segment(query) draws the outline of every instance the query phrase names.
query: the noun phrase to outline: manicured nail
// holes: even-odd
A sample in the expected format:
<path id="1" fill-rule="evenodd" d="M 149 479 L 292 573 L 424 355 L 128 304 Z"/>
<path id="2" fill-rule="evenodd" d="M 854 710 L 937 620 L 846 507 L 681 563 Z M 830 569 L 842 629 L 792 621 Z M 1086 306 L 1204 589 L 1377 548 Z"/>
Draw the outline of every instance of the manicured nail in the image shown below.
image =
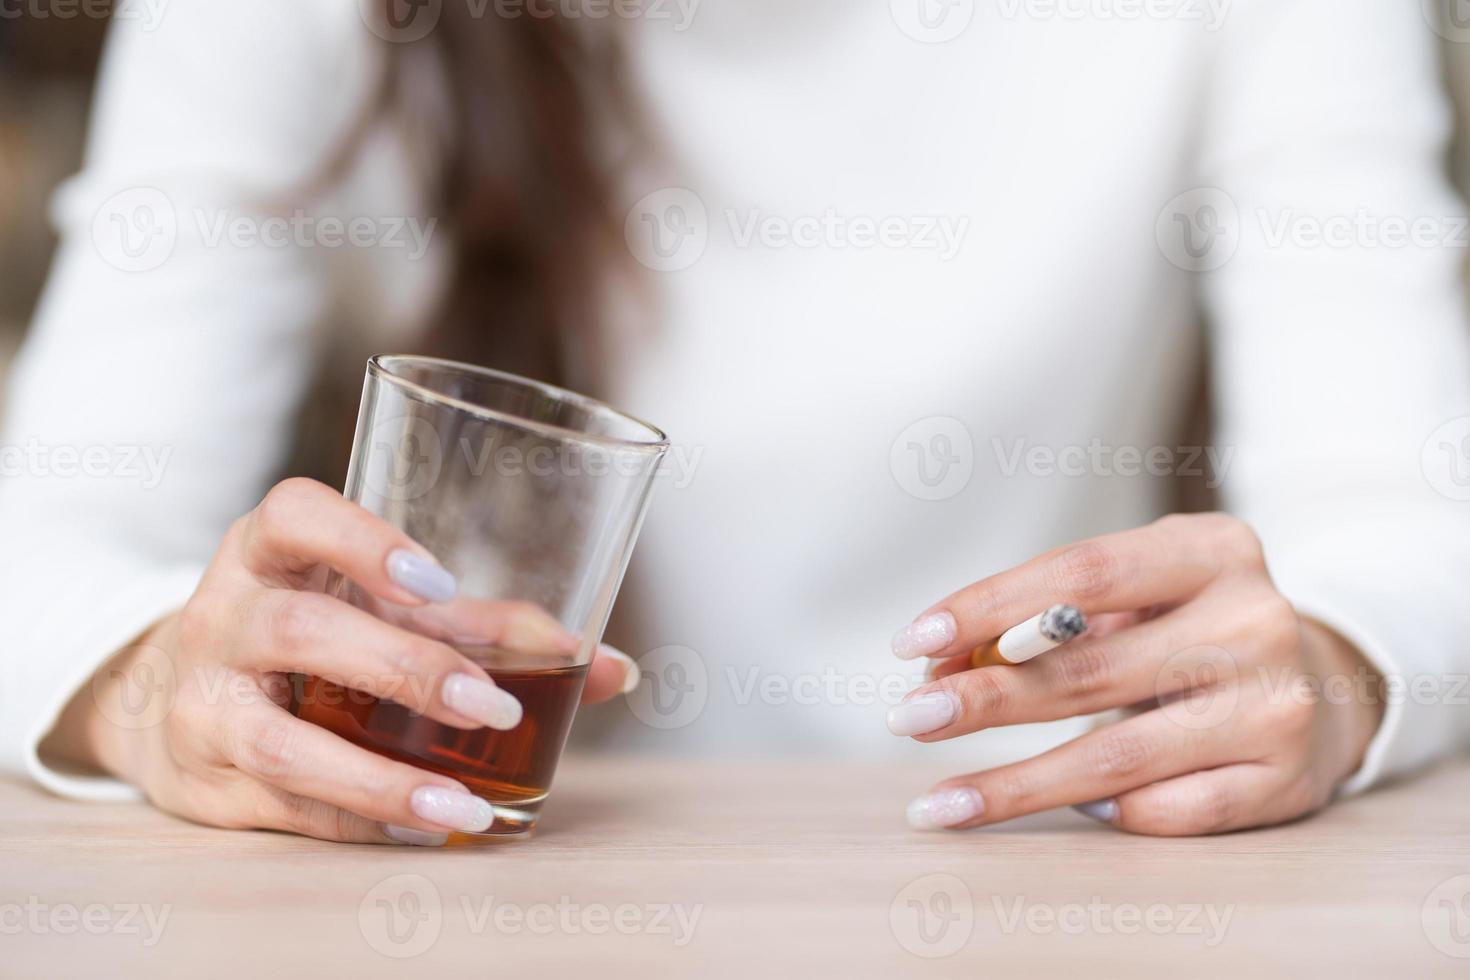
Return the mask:
<path id="1" fill-rule="evenodd" d="M 396 549 L 389 554 L 386 565 L 389 576 L 398 585 L 419 597 L 431 602 L 447 602 L 457 594 L 457 583 L 455 577 L 448 571 L 430 559 L 405 549 Z"/>
<path id="2" fill-rule="evenodd" d="M 428 822 L 466 832 L 479 832 L 488 829 L 494 820 L 494 811 L 489 803 L 465 792 L 436 786 L 423 786 L 411 793 L 410 806 L 415 815 Z"/>
<path id="3" fill-rule="evenodd" d="M 641 671 L 637 664 L 631 657 L 619 650 L 607 644 L 601 644 L 598 649 L 599 655 L 608 657 L 621 665 L 624 671 L 624 678 L 619 693 L 627 694 L 633 691 L 638 687 L 641 680 Z"/>
<path id="4" fill-rule="evenodd" d="M 512 730 L 520 723 L 523 713 L 521 704 L 516 698 L 504 690 L 485 680 L 463 673 L 453 673 L 446 678 L 441 688 L 441 698 L 446 706 L 457 712 L 494 729 L 501 730 Z"/>
<path id="5" fill-rule="evenodd" d="M 1114 799 L 1111 798 L 1077 805 L 1072 807 L 1077 811 L 1095 820 L 1105 823 L 1112 823 L 1116 820 L 1118 813 L 1118 805 Z"/>
<path id="6" fill-rule="evenodd" d="M 416 846 L 435 847 L 442 846 L 447 842 L 448 833 L 430 832 L 388 824 L 384 824 L 382 828 L 384 833 L 392 839 L 401 843 Z"/>
<path id="7" fill-rule="evenodd" d="M 892 639 L 892 651 L 899 659 L 910 660 L 934 654 L 945 648 L 954 641 L 957 634 L 956 621 L 951 613 L 943 612 L 923 617 L 898 632 Z"/>
<path id="8" fill-rule="evenodd" d="M 949 725 L 957 716 L 959 707 L 958 699 L 951 693 L 944 690 L 914 697 L 891 708 L 887 714 L 887 726 L 892 734 L 900 736 L 911 736 L 929 733 Z"/>
<path id="9" fill-rule="evenodd" d="M 938 791 L 914 800 L 908 807 L 906 813 L 908 823 L 913 829 L 930 830 L 952 827 L 976 819 L 984 813 L 984 802 L 980 793 L 971 787 Z"/>

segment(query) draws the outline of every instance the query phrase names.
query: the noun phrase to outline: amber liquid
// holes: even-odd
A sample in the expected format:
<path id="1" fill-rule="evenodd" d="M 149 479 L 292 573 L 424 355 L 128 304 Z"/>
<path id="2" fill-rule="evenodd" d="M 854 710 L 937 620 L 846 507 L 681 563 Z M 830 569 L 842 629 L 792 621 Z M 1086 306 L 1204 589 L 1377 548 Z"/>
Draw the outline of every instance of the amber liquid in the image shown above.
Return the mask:
<path id="1" fill-rule="evenodd" d="M 522 721 L 510 732 L 484 728 L 465 730 L 451 727 L 417 714 L 395 702 L 383 700 L 316 678 L 301 678 L 294 709 L 298 716 L 379 754 L 456 779 L 496 808 L 496 822 L 486 833 L 498 835 L 524 832 L 532 826 L 547 794 L 579 702 L 588 665 L 544 667 L 546 659 L 487 648 L 460 648 L 461 652 L 482 666 L 499 686 L 517 698 L 524 710 Z"/>

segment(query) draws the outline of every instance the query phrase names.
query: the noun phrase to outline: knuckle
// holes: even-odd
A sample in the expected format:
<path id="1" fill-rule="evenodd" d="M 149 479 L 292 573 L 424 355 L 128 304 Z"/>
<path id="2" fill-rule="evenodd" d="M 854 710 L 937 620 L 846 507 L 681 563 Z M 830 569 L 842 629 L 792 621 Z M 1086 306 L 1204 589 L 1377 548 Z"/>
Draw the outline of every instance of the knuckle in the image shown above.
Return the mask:
<path id="1" fill-rule="evenodd" d="M 209 603 L 196 597 L 186 603 L 180 611 L 175 624 L 176 636 L 181 649 L 190 651 L 208 648 L 213 632 L 213 615 Z"/>
<path id="2" fill-rule="evenodd" d="M 1244 520 L 1229 514 L 1217 512 L 1205 515 L 1213 537 L 1226 552 L 1237 560 L 1252 566 L 1264 567 L 1265 561 L 1263 544 L 1254 529 Z"/>
<path id="3" fill-rule="evenodd" d="M 1020 768 L 1013 769 L 1007 768 L 992 773 L 988 781 L 982 789 L 982 795 L 987 801 L 987 807 L 991 801 L 1003 802 L 1005 809 L 1012 812 L 1022 812 L 1030 809 L 1029 803 L 1035 792 L 1031 782 Z"/>
<path id="4" fill-rule="evenodd" d="M 1149 740 L 1135 733 L 1123 732 L 1109 732 L 1101 735 L 1093 751 L 1093 766 L 1096 772 L 1104 778 L 1112 780 L 1129 780 L 1147 772 L 1155 756 L 1155 749 Z"/>
<path id="5" fill-rule="evenodd" d="M 279 778 L 293 771 L 300 754 L 300 743 L 293 726 L 287 718 L 273 718 L 239 728 L 234 739 L 233 759 L 237 767 L 254 776 L 268 780 Z"/>
<path id="6" fill-rule="evenodd" d="M 426 639 L 417 639 L 401 644 L 396 644 L 385 653 L 379 664 L 377 681 L 384 692 L 395 700 L 413 707 L 425 707 L 433 700 L 424 680 L 446 676 L 461 664 L 459 655 L 445 645 Z"/>
<path id="7" fill-rule="evenodd" d="M 1082 600 L 1105 598 L 1116 586 L 1121 576 L 1121 566 L 1116 554 L 1107 546 L 1096 540 L 1070 546 L 1059 554 L 1056 561 L 1055 574 L 1061 591 Z"/>
<path id="8" fill-rule="evenodd" d="M 1287 697 L 1268 714 L 1267 726 L 1272 743 L 1283 746 L 1298 746 L 1309 736 L 1316 720 L 1316 712 L 1314 704 L 1309 700 L 1293 697 Z"/>
<path id="9" fill-rule="evenodd" d="M 1086 700 L 1110 688 L 1115 681 L 1116 657 L 1104 644 L 1083 642 L 1056 652 L 1053 656 L 1044 660 L 1054 673 L 1057 685 L 1064 694 L 1075 700 Z"/>
<path id="10" fill-rule="evenodd" d="M 1009 711 L 1013 701 L 1014 693 L 1009 683 L 998 675 L 998 671 L 981 669 L 956 675 L 946 686 L 959 700 L 961 705 L 961 717 L 969 716 L 975 718 L 983 725 L 993 725 Z"/>
<path id="11" fill-rule="evenodd" d="M 309 593 L 289 591 L 280 594 L 270 605 L 267 615 L 267 632 L 274 645 L 283 650 L 299 650 L 310 645 L 316 640 L 321 628 L 322 618 L 316 595 Z"/>
<path id="12" fill-rule="evenodd" d="M 1216 833 L 1230 828 L 1237 818 L 1239 809 L 1236 798 L 1222 786 L 1207 783 L 1199 788 L 1185 805 L 1180 822 L 1194 833 Z"/>
<path id="13" fill-rule="evenodd" d="M 1270 650 L 1295 649 L 1300 641 L 1300 620 L 1293 604 L 1278 593 L 1273 592 L 1256 604 L 1252 612 L 1253 620 L 1253 631 L 1257 639 Z"/>
<path id="14" fill-rule="evenodd" d="M 321 485 L 305 478 L 297 477 L 285 480 L 271 488 L 254 511 L 252 517 L 252 533 L 260 543 L 269 546 L 287 539 L 290 528 L 299 520 L 303 510 L 316 496 Z"/>

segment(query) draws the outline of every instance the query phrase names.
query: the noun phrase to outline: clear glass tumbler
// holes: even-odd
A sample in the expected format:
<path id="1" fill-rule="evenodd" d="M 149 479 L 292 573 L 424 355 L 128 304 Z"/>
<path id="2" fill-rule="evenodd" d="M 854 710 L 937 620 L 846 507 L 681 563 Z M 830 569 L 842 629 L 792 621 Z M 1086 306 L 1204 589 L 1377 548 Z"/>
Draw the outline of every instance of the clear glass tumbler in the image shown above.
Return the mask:
<path id="1" fill-rule="evenodd" d="M 658 467 L 669 445 L 662 431 L 587 397 L 503 373 L 431 358 L 383 355 L 370 359 L 344 496 L 393 524 L 430 550 L 459 581 L 459 593 L 449 602 L 412 609 L 378 600 L 338 574 L 328 580 L 328 592 L 395 624 L 450 643 L 483 668 L 525 708 L 522 721 L 510 731 L 456 729 L 425 718 L 394 702 L 314 678 L 302 678 L 296 693 L 296 713 L 372 751 L 457 779 L 493 806 L 496 818 L 487 835 L 516 834 L 533 828 L 567 737 L 590 663 L 606 623 L 642 521 Z"/>

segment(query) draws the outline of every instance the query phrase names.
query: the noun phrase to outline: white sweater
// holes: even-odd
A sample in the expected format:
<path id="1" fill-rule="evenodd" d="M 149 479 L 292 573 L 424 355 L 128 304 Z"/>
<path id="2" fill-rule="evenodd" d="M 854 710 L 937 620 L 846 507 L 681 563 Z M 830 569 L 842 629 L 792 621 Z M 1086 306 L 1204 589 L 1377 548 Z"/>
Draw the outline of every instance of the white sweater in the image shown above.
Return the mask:
<path id="1" fill-rule="evenodd" d="M 816 751 L 969 770 L 1055 740 L 1076 725 L 1005 731 L 925 747 L 886 734 L 882 713 L 916 678 L 886 650 L 890 633 L 949 591 L 1068 540 L 1145 523 L 1167 506 L 1168 482 L 1147 470 L 1196 464 L 1176 436 L 1202 349 L 1211 353 L 1223 504 L 1258 528 L 1281 591 L 1357 643 L 1382 672 L 1403 680 L 1353 789 L 1466 742 L 1470 559 L 1470 357 L 1457 277 L 1464 212 L 1440 173 L 1448 123 L 1429 25 L 1403 0 L 1186 0 L 1178 3 L 882 0 L 703 0 L 626 24 L 636 78 L 673 169 L 629 181 L 629 243 L 659 294 L 662 317 L 653 329 L 616 332 L 609 399 L 668 428 L 684 454 L 658 492 L 630 577 L 645 627 L 646 667 L 677 663 L 702 702 L 661 728 L 619 704 L 620 737 L 675 752 Z M 352 323 L 359 352 L 411 347 L 441 285 L 448 240 L 430 231 L 400 133 L 380 129 L 330 201 L 304 193 L 374 95 L 386 45 L 366 29 L 353 0 L 179 0 L 113 27 L 85 167 L 54 201 L 62 247 L 10 390 L 1 484 L 0 765 L 76 795 L 123 796 L 128 788 L 48 770 L 35 749 L 62 707 L 109 654 L 186 599 L 228 522 L 254 505 L 278 466 L 328 322 Z M 332 246 L 345 232 L 321 217 L 368 217 L 379 248 Z"/>

